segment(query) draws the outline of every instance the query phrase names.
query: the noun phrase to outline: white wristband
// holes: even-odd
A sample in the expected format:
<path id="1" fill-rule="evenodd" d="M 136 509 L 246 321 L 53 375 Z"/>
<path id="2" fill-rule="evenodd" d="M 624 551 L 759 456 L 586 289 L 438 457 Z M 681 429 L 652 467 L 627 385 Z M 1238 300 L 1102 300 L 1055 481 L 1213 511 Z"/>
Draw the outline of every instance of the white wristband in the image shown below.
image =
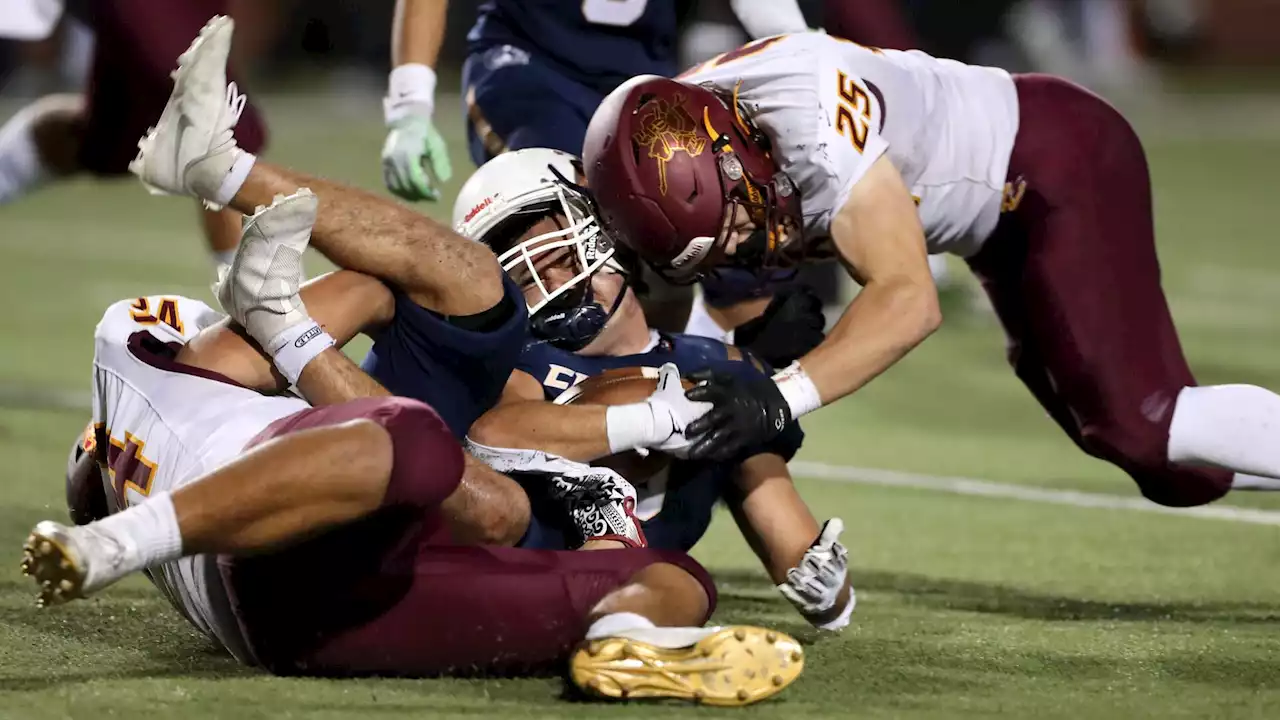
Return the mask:
<path id="1" fill-rule="evenodd" d="M 852 587 L 850 589 L 849 599 L 840 615 L 828 622 L 816 625 L 818 629 L 829 631 L 835 631 L 840 630 L 849 625 L 852 614 L 856 606 L 856 594 Z"/>
<path id="2" fill-rule="evenodd" d="M 773 376 L 774 381 L 783 397 L 790 407 L 792 420 L 796 419 L 822 406 L 821 396 L 817 388 L 797 361 Z"/>
<path id="3" fill-rule="evenodd" d="M 665 438 L 655 439 L 655 421 L 651 406 L 644 402 L 608 407 L 606 413 L 606 427 L 611 453 L 616 453 L 648 446 Z"/>
<path id="4" fill-rule="evenodd" d="M 314 321 L 298 323 L 284 330 L 271 340 L 266 349 L 272 355 L 275 366 L 284 375 L 291 385 L 296 385 L 306 365 L 325 350 L 335 345 L 335 340 Z"/>
<path id="5" fill-rule="evenodd" d="M 384 101 L 384 118 L 388 124 L 395 122 L 411 114 L 411 110 L 425 108 L 425 115 L 430 116 L 434 107 L 434 93 L 438 78 L 433 68 L 420 64 L 405 64 L 396 67 L 390 72 L 388 94 Z"/>

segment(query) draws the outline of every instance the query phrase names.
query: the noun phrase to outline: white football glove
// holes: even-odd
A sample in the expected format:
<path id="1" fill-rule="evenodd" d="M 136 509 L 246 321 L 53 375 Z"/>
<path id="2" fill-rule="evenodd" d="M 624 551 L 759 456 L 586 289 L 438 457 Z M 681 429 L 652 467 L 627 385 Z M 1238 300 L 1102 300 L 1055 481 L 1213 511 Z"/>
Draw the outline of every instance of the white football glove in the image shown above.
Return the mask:
<path id="1" fill-rule="evenodd" d="M 646 401 L 653 413 L 655 430 L 652 440 L 648 447 L 666 452 L 677 457 L 686 457 L 688 449 L 698 437 L 686 437 L 685 429 L 689 424 L 703 415 L 713 407 L 710 403 L 689 401 L 686 397 L 679 370 L 674 363 L 666 363 L 660 368 L 657 388 Z"/>
<path id="2" fill-rule="evenodd" d="M 818 537 L 806 552 L 798 565 L 787 572 L 787 581 L 777 586 L 779 591 L 813 624 L 821 629 L 837 630 L 847 625 L 857 600 L 854 590 L 850 588 L 849 600 L 840 616 L 834 620 L 823 623 L 816 618 L 826 615 L 835 607 L 840 593 L 846 584 L 848 572 L 847 550 L 838 539 L 844 528 L 841 518 L 833 518 L 825 523 Z"/>

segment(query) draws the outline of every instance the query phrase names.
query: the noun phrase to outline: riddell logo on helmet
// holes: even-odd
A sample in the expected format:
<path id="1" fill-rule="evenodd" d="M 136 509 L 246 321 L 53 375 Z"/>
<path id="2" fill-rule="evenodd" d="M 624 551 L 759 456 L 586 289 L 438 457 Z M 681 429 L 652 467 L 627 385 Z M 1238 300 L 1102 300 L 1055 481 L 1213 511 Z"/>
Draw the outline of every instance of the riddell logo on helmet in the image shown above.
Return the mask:
<path id="1" fill-rule="evenodd" d="M 659 190 L 665 197 L 668 187 L 665 167 L 675 156 L 676 152 L 683 152 L 692 157 L 696 157 L 704 151 L 708 139 L 699 136 L 696 123 L 685 107 L 682 96 L 677 94 L 670 102 L 660 98 L 652 101 L 640 122 L 640 129 L 633 135 L 633 142 L 648 147 L 648 156 L 657 160 L 659 171 Z"/>
<path id="2" fill-rule="evenodd" d="M 492 197 L 488 197 L 472 208 L 464 217 L 463 222 L 469 222 L 480 212 L 491 205 L 493 199 Z"/>

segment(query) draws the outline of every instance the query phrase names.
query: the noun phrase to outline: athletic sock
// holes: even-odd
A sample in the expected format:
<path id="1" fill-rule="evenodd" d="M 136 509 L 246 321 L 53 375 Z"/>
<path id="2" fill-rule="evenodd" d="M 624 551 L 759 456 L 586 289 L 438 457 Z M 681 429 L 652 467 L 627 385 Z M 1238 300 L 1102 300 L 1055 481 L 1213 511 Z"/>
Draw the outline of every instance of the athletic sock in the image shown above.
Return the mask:
<path id="1" fill-rule="evenodd" d="M 115 541 L 122 550 L 119 560 L 110 567 L 93 567 L 95 585 L 104 574 L 112 575 L 106 582 L 140 570 L 178 559 L 182 556 L 182 537 L 171 496 L 166 492 L 152 496 L 146 501 L 84 527 L 84 530 L 102 535 Z"/>
<path id="2" fill-rule="evenodd" d="M 639 629 L 655 628 L 655 625 L 650 620 L 636 613 L 620 612 L 603 616 L 594 622 L 586 633 L 586 639 L 591 640 L 609 637 L 614 637 L 625 631 Z"/>
<path id="3" fill-rule="evenodd" d="M 1169 462 L 1221 467 L 1245 475 L 1280 478 L 1280 396 L 1259 387 L 1244 384 L 1185 388 L 1179 394 L 1170 427 L 1168 443 Z"/>

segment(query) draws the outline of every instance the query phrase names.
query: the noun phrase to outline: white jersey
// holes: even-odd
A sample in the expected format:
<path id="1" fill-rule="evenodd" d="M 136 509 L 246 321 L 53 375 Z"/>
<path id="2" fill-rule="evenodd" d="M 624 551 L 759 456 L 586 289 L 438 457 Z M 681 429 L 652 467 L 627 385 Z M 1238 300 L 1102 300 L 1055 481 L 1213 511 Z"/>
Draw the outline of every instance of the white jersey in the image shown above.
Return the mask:
<path id="1" fill-rule="evenodd" d="M 175 490 L 237 457 L 249 441 L 273 421 L 309 407 L 304 401 L 291 397 L 270 397 L 173 362 L 165 345 L 181 345 L 224 317 L 200 301 L 178 296 L 154 296 L 116 302 L 107 311 L 95 330 L 93 422 L 110 440 L 105 450 L 108 470 L 104 477 L 109 505 L 114 512 L 144 501 L 150 494 Z M 236 621 L 229 610 L 214 556 L 195 556 L 168 563 L 150 572 L 153 581 L 197 628 L 218 640 L 243 660 L 245 656 Z"/>
<path id="2" fill-rule="evenodd" d="M 1017 90 L 1007 71 L 934 58 L 918 51 L 875 50 L 815 32 L 765 38 L 693 69 L 679 79 L 732 92 L 738 85 L 738 96 L 762 131 L 772 140 L 774 159 L 799 187 L 807 238 L 827 237 L 833 216 L 875 160 L 886 153 L 916 198 L 930 253 L 950 252 L 963 256 L 973 255 L 994 229 L 1000 213 L 1008 165 L 1019 125 Z"/>

